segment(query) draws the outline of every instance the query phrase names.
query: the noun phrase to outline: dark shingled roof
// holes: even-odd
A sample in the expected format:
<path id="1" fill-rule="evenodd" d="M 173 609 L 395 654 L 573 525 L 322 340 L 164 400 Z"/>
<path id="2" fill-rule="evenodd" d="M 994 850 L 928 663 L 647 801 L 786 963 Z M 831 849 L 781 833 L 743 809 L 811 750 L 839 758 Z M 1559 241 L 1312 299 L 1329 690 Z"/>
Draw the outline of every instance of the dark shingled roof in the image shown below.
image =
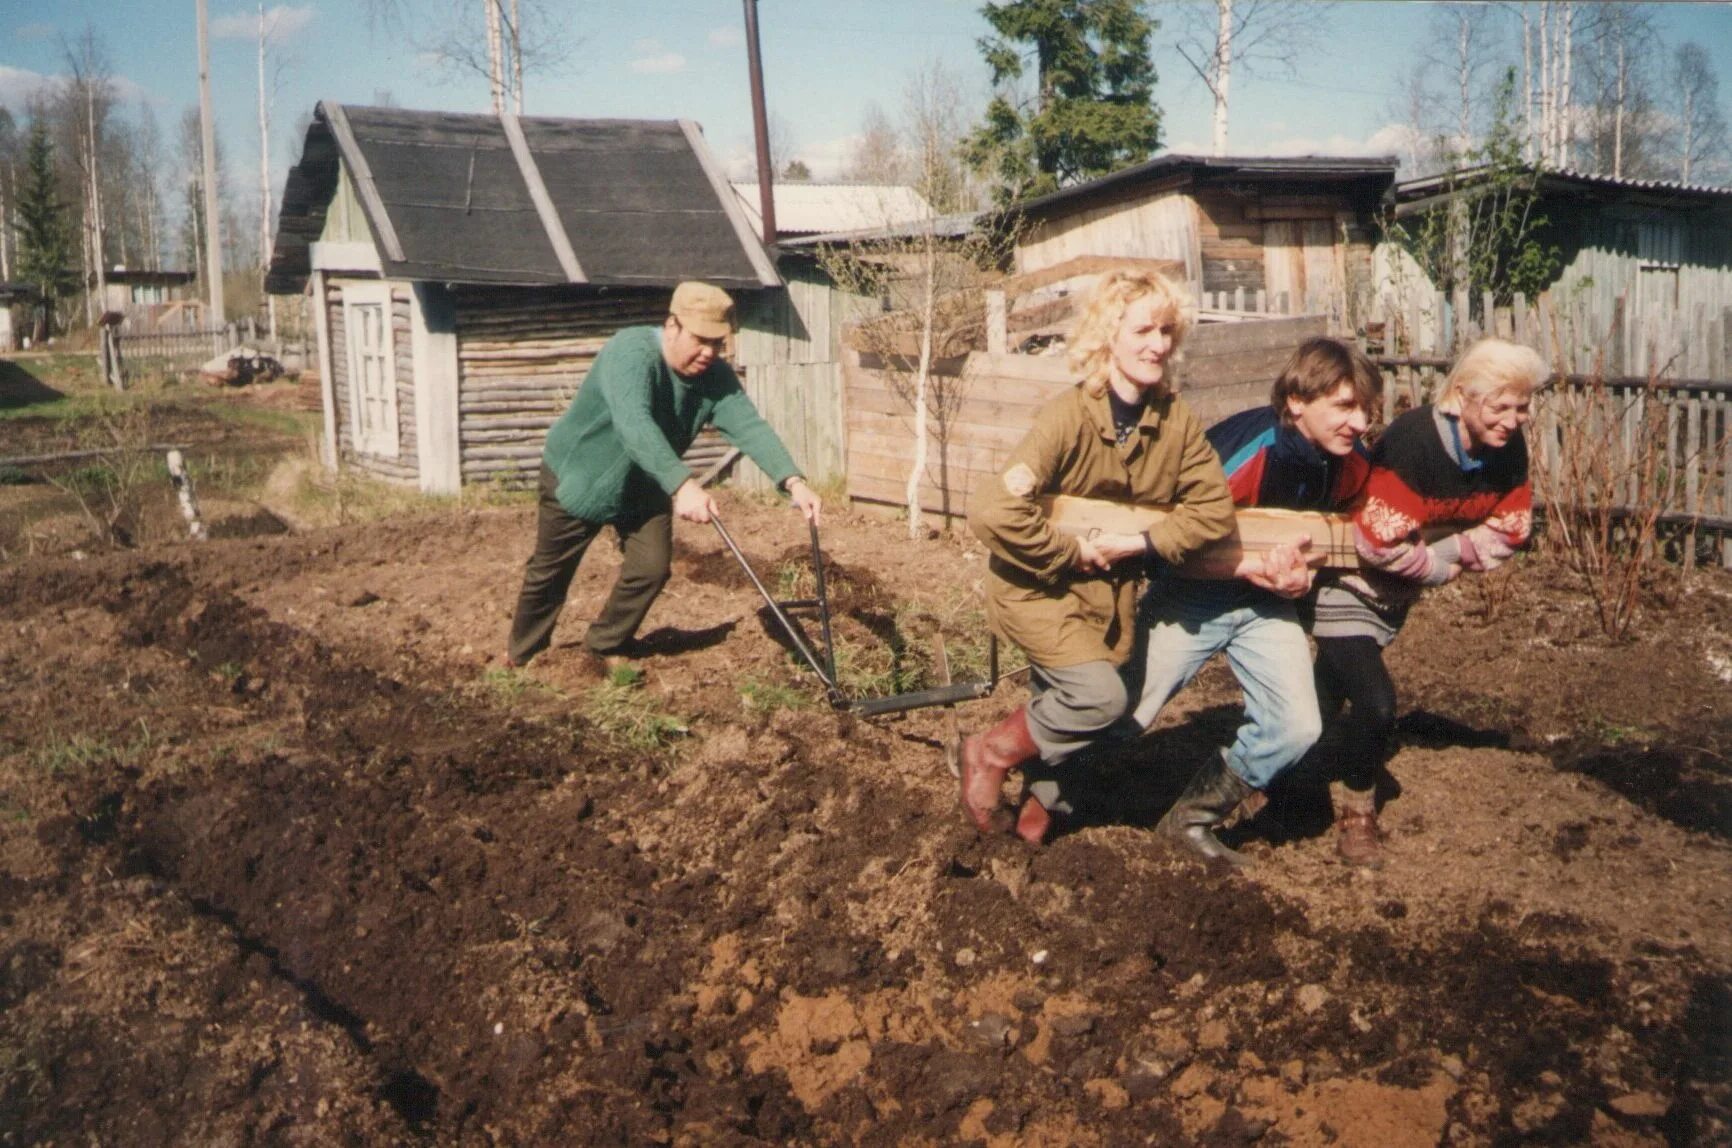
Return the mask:
<path id="1" fill-rule="evenodd" d="M 1203 156 L 1169 153 L 1088 182 L 1069 186 L 1039 197 L 1012 204 L 1008 212 L 1040 216 L 1077 207 L 1086 201 L 1146 184 L 1230 181 L 1248 183 L 1360 183 L 1381 194 L 1392 184 L 1398 161 L 1394 156 L 1364 157 L 1296 156 L 1259 157 L 1249 156 Z"/>
<path id="2" fill-rule="evenodd" d="M 693 124 L 688 121 L 586 120 L 461 114 L 338 105 L 319 103 L 299 162 L 288 175 L 267 285 L 272 292 L 299 291 L 311 269 L 309 245 L 318 238 L 337 186 L 339 161 L 346 166 L 387 277 L 473 284 L 670 286 L 686 279 L 701 279 L 731 288 L 776 285 L 780 280 Z"/>

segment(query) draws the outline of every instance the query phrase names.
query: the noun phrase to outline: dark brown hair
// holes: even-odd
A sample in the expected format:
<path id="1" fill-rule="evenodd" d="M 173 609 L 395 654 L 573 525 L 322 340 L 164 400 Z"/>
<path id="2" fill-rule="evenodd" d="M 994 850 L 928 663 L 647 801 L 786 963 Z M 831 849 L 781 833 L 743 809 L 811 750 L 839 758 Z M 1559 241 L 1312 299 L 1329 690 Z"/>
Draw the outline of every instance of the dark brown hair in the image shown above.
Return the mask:
<path id="1" fill-rule="evenodd" d="M 1296 398 L 1305 403 L 1330 395 L 1344 382 L 1351 385 L 1354 396 L 1368 417 L 1374 418 L 1380 406 L 1383 380 L 1379 369 L 1359 348 L 1348 342 L 1328 337 L 1314 337 L 1300 344 L 1280 372 L 1271 390 L 1271 400 L 1283 424 L 1291 422 L 1287 399 Z"/>

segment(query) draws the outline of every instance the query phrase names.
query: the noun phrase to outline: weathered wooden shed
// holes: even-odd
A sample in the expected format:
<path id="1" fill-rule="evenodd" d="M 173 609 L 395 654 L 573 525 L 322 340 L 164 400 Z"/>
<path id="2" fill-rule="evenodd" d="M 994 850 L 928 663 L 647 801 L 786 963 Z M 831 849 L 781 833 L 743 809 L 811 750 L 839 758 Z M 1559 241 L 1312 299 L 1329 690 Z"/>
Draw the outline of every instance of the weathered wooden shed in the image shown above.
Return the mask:
<path id="1" fill-rule="evenodd" d="M 534 477 L 547 429 L 568 404 L 602 344 L 622 326 L 662 321 L 673 285 L 695 277 L 741 293 L 779 286 L 780 278 L 692 121 L 594 120 L 461 114 L 319 103 L 286 188 L 266 288 L 276 294 L 311 290 L 318 337 L 327 459 L 444 494 L 476 481 Z M 687 459 L 700 463 L 721 447 L 702 438 Z"/>
<path id="2" fill-rule="evenodd" d="M 1355 319 L 1358 293 L 1369 290 L 1377 211 L 1395 176 L 1395 157 L 1206 157 L 1170 153 L 1090 182 L 1071 186 L 1016 206 L 1015 213 L 1023 221 L 1015 252 L 1016 272 L 1029 275 L 1086 255 L 1168 259 L 1183 263 L 1185 279 L 1204 297 L 1264 297 L 1264 310 L 1290 314 L 1324 314 L 1335 329 L 1345 329 Z"/>
<path id="3" fill-rule="evenodd" d="M 104 273 L 104 294 L 101 303 L 102 311 L 123 315 L 123 330 L 130 334 L 164 331 L 195 330 L 204 328 L 204 303 L 192 297 L 196 276 L 190 271 L 158 270 L 117 267 Z"/>
<path id="4" fill-rule="evenodd" d="M 1546 223 L 1534 233 L 1538 243 L 1558 249 L 1559 273 L 1536 298 L 1522 301 L 1551 333 L 1542 339 L 1537 326 L 1529 339 L 1586 371 L 1598 355 L 1610 374 L 1643 375 L 1653 366 L 1677 377 L 1726 379 L 1732 356 L 1732 188 L 1619 178 L 1562 170 L 1531 173 L 1536 200 L 1531 213 Z M 1488 319 L 1482 299 L 1468 300 L 1470 315 L 1455 316 L 1458 305 L 1392 243 L 1378 250 L 1378 292 L 1389 313 L 1401 318 L 1408 350 L 1417 353 L 1442 351 L 1454 343 L 1456 331 L 1497 329 L 1510 336 L 1519 320 L 1496 313 L 1506 304 L 1500 299 Z M 1487 193 L 1491 172 L 1478 167 L 1405 182 L 1394 187 L 1395 217 L 1408 220 Z"/>

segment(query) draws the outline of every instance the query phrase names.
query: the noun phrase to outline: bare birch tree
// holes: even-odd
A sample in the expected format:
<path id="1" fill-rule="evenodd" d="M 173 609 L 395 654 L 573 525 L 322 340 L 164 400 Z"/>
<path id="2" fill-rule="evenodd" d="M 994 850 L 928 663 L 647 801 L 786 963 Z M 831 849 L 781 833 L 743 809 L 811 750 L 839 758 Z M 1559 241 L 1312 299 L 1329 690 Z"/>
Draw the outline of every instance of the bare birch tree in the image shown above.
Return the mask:
<path id="1" fill-rule="evenodd" d="M 881 107 L 875 102 L 868 104 L 863 118 L 860 137 L 851 150 L 842 172 L 843 178 L 852 182 L 872 184 L 899 184 L 905 180 L 907 163 L 902 143 L 894 125 Z"/>
<path id="2" fill-rule="evenodd" d="M 75 44 L 63 42 L 63 52 L 70 76 L 60 100 L 75 124 L 73 153 L 79 170 L 82 244 L 85 259 L 86 319 L 92 324 L 106 294 L 107 260 L 107 238 L 104 225 L 102 180 L 103 136 L 114 100 L 112 70 L 94 27 L 87 25 Z"/>
<path id="3" fill-rule="evenodd" d="M 1651 10 L 1641 4 L 1609 3 L 1592 8 L 1592 22 L 1586 30 L 1589 39 L 1582 54 L 1591 91 L 1590 126 L 1595 170 L 1618 177 L 1654 174 L 1653 120 L 1652 71 L 1650 64 L 1659 47 Z"/>
<path id="4" fill-rule="evenodd" d="M 1676 119 L 1677 177 L 1686 183 L 1695 179 L 1724 178 L 1729 154 L 1727 125 L 1720 107 L 1718 80 L 1708 53 L 1700 44 L 1690 41 L 1679 46 L 1674 56 L 1672 72 L 1668 87 Z"/>
<path id="5" fill-rule="evenodd" d="M 1327 29 L 1333 5 L 1297 0 L 1165 0 L 1150 5 L 1157 18 L 1171 12 L 1178 34 L 1175 49 L 1207 87 L 1213 99 L 1213 153 L 1227 154 L 1231 83 L 1236 70 L 1247 77 L 1263 69 L 1279 75 L 1295 75 L 1299 64 L 1313 51 Z"/>
<path id="6" fill-rule="evenodd" d="M 520 115 L 524 109 L 524 80 L 527 73 L 555 73 L 570 60 L 581 41 L 569 34 L 572 18 L 569 8 L 552 0 L 363 0 L 371 21 L 387 29 L 408 29 L 413 44 L 432 59 L 437 69 L 451 80 L 479 77 L 488 83 L 492 110 L 499 115 L 509 106 Z"/>
<path id="7" fill-rule="evenodd" d="M 913 185 L 938 214 L 954 213 L 983 207 L 987 195 L 962 159 L 962 147 L 970 124 L 978 118 L 976 108 L 971 102 L 958 75 L 939 58 L 934 57 L 917 66 L 905 82 L 902 95 L 903 130 L 911 160 Z"/>

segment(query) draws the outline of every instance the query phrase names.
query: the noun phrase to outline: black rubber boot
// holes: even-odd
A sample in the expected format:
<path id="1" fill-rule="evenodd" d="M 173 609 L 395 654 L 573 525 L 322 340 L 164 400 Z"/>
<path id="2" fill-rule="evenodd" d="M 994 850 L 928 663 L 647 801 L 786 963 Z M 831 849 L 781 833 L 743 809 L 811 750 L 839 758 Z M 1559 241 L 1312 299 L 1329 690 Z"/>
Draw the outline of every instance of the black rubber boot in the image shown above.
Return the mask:
<path id="1" fill-rule="evenodd" d="M 1156 827 L 1157 832 L 1211 860 L 1224 861 L 1236 867 L 1250 866 L 1251 859 L 1221 843 L 1213 833 L 1245 800 L 1258 792 L 1232 772 L 1226 765 L 1224 755 L 1217 754 L 1192 777 L 1182 794 Z"/>

